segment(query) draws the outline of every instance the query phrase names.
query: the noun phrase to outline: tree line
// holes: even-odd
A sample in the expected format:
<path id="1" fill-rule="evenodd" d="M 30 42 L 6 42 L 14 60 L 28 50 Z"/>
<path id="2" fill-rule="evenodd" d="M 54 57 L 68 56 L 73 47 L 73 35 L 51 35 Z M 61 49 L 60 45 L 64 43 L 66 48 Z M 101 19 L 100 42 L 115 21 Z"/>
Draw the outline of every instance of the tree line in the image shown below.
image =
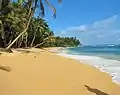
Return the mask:
<path id="1" fill-rule="evenodd" d="M 53 32 L 50 28 L 48 24 L 48 23 L 41 17 L 45 15 L 44 10 L 43 0 L 15 0 L 11 1 L 7 0 L 1 0 L 0 3 L 0 47 L 3 48 L 10 49 L 11 47 L 14 48 L 19 48 L 36 47 L 70 47 L 77 46 L 80 44 L 79 40 L 74 37 L 56 37 Z M 46 4 L 53 10 L 53 15 L 55 18 L 56 10 L 48 0 L 45 0 Z M 41 15 L 35 17 L 34 14 L 37 7 L 39 7 Z M 61 0 L 57 0 L 60 2 L 61 2 Z M 41 5 L 38 5 L 38 1 L 39 3 Z"/>
<path id="2" fill-rule="evenodd" d="M 80 41 L 77 39 L 75 38 L 77 37 L 63 37 L 57 36 L 56 38 L 55 36 L 55 41 L 53 42 L 47 41 L 44 45 L 43 43 L 43 47 L 78 47 L 76 46 L 80 45 Z"/>

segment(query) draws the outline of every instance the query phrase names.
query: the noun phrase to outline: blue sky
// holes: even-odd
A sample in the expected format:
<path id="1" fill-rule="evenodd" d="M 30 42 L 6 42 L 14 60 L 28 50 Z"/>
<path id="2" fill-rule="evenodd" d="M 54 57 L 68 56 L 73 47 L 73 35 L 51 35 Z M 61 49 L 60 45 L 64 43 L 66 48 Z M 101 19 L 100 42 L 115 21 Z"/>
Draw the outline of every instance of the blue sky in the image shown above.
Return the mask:
<path id="1" fill-rule="evenodd" d="M 53 30 L 56 36 L 75 36 L 80 40 L 82 44 L 92 45 L 101 44 L 120 44 L 120 0 L 73 0 L 63 0 L 62 4 L 57 4 L 57 0 L 50 0 L 55 6 L 57 10 L 57 17 L 55 20 L 51 17 L 52 13 L 47 10 L 46 13 L 46 18 L 50 26 Z"/>

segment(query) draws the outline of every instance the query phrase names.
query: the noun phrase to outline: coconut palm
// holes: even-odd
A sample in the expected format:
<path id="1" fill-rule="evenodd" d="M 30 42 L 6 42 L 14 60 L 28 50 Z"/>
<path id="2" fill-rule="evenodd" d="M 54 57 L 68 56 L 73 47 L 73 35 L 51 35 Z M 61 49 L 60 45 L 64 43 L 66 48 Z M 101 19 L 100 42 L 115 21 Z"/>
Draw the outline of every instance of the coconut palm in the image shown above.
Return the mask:
<path id="1" fill-rule="evenodd" d="M 8 49 L 10 49 L 13 44 L 25 33 L 26 33 L 28 29 L 32 18 L 35 12 L 38 2 L 40 2 L 40 7 L 39 5 L 41 14 L 42 16 L 46 15 L 44 13 L 44 6 L 43 1 L 45 1 L 46 4 L 51 8 L 53 12 L 53 16 L 56 17 L 56 9 L 55 8 L 48 0 L 27 0 L 27 3 L 29 7 L 28 16 L 28 22 L 27 22 L 25 27 L 23 31 L 15 38 L 7 48 Z M 21 5 L 23 5 L 21 4 L 25 2 L 25 0 L 18 0 L 18 4 Z M 61 2 L 61 0 L 58 0 L 58 2 Z"/>
<path id="2" fill-rule="evenodd" d="M 39 17 L 35 18 L 32 18 L 30 25 L 28 29 L 28 44 L 29 42 L 28 46 L 32 47 L 43 42 L 45 38 L 46 39 L 48 37 L 52 36 L 55 34 L 51 35 L 49 34 L 53 34 L 52 33 L 46 21 L 43 19 Z"/>
<path id="3" fill-rule="evenodd" d="M 0 31 L 1 29 L 0 33 L 2 40 L 4 44 L 4 48 L 5 47 L 13 41 L 21 32 L 22 29 L 23 31 L 25 27 L 24 27 L 27 21 L 26 16 L 27 18 L 27 14 L 25 8 L 21 8 L 15 3 L 11 3 L 11 11 L 8 13 L 0 16 L 1 21 L 0 21 L 1 23 L 0 24 L 1 26 Z M 16 41 L 16 45 L 18 44 Z M 19 40 L 20 42 L 20 39 Z"/>

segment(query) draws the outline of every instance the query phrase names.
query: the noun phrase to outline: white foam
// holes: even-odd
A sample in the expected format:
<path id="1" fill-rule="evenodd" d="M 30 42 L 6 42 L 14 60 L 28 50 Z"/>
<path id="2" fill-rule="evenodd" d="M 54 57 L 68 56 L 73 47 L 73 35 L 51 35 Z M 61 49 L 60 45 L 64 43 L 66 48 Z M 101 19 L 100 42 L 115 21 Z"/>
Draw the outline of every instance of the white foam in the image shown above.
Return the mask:
<path id="1" fill-rule="evenodd" d="M 58 53 L 60 54 L 56 54 L 58 55 L 70 58 L 77 60 L 78 60 L 83 63 L 88 64 L 97 68 L 100 69 L 101 72 L 105 72 L 109 74 L 111 77 L 112 75 L 113 82 L 120 85 L 120 61 L 114 60 L 105 59 L 100 57 L 92 56 L 77 55 L 68 54 L 64 53 Z"/>

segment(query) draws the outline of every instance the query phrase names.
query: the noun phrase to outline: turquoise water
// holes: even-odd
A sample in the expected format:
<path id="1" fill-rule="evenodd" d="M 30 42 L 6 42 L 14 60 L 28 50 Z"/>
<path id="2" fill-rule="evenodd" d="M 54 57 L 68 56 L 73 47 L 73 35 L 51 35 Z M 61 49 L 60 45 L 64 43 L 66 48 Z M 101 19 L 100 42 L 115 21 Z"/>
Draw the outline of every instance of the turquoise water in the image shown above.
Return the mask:
<path id="1" fill-rule="evenodd" d="M 61 49 L 58 55 L 74 59 L 80 61 L 81 63 L 90 65 L 95 67 L 99 69 L 100 71 L 108 73 L 111 77 L 112 75 L 113 82 L 114 82 L 120 85 L 120 46 L 116 45 L 102 45 L 100 46 L 83 46 L 75 48 L 69 48 Z"/>
<path id="2" fill-rule="evenodd" d="M 107 46 L 109 45 L 106 45 L 102 46 L 85 46 L 74 48 L 68 48 L 66 52 L 70 54 L 79 55 L 79 54 L 82 55 L 96 56 L 105 58 L 109 59 L 118 60 L 120 61 L 120 46 L 115 45 Z"/>

